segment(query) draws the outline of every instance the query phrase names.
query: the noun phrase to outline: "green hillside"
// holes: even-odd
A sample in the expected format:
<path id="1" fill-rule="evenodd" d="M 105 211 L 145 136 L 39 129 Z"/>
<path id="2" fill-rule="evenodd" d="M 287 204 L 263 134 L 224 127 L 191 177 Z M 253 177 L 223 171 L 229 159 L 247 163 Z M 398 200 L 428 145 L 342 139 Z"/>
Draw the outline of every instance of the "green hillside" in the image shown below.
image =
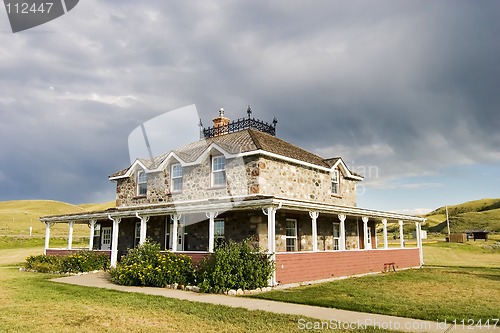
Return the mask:
<path id="1" fill-rule="evenodd" d="M 92 204 L 74 205 L 62 202 L 49 200 L 16 200 L 0 202 L 0 235 L 17 235 L 15 236 L 29 235 L 29 228 L 32 227 L 32 234 L 36 236 L 43 235 L 45 231 L 45 225 L 37 219 L 42 216 L 66 214 L 90 211 L 95 210 L 103 210 L 114 206 L 114 202 L 110 202 L 101 204 Z M 51 230 L 51 234 L 55 236 L 63 236 L 67 235 L 68 229 L 68 225 L 56 225 Z M 74 231 L 76 235 L 82 233 L 87 234 L 86 225 L 76 225 Z"/>
<path id="2" fill-rule="evenodd" d="M 483 199 L 466 202 L 458 205 L 448 206 L 449 219 L 451 232 L 462 232 L 466 230 L 481 229 L 485 229 L 492 231 L 500 232 L 500 199 Z M 446 219 L 446 212 L 445 207 L 441 207 L 426 215 L 427 221 L 427 229 L 432 232 L 447 232 Z"/>

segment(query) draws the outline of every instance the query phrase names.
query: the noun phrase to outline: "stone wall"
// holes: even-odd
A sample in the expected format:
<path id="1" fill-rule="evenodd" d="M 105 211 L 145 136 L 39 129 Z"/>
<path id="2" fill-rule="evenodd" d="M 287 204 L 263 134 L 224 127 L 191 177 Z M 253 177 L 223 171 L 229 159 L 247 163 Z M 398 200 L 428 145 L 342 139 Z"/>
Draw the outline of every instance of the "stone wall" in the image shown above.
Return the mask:
<path id="1" fill-rule="evenodd" d="M 234 196 L 244 196 L 250 193 L 258 193 L 258 178 L 252 174 L 253 170 L 250 166 L 255 164 L 255 157 L 250 157 L 230 159 L 226 159 L 226 171 L 227 187 L 211 187 L 211 159 L 209 155 L 200 165 L 190 166 L 183 167 L 183 187 L 181 192 L 170 192 L 170 175 L 171 165 L 167 165 L 164 171 L 153 173 L 148 173 L 147 188 L 147 196 L 137 196 L 136 170 L 129 178 L 121 179 L 117 180 L 116 201 L 116 207 L 122 207 L 149 204 L 212 198 Z"/>
<path id="2" fill-rule="evenodd" d="M 339 193 L 332 196 L 331 183 L 332 176 L 330 172 L 323 171 L 270 158 L 264 157 L 260 157 L 257 162 L 258 170 L 253 173 L 259 175 L 258 184 L 260 194 L 271 195 L 302 200 L 313 201 L 330 204 L 350 206 L 356 206 L 356 181 L 345 178 L 341 171 L 339 174 Z"/>
<path id="3" fill-rule="evenodd" d="M 201 164 L 193 166 L 187 166 L 183 168 L 183 191 L 171 193 L 170 188 L 170 165 L 166 166 L 164 171 L 148 174 L 147 189 L 147 196 L 137 196 L 136 172 L 128 178 L 117 180 L 117 207 L 131 206 L 158 203 L 235 196 L 243 196 L 251 194 L 257 194 L 270 195 L 294 199 L 305 200 L 337 205 L 356 206 L 356 181 L 345 178 L 343 174 L 339 171 L 339 194 L 332 194 L 331 187 L 331 173 L 271 158 L 254 156 L 226 160 L 226 167 L 227 187 L 211 187 L 211 159 L 209 155 Z"/>
<path id="4" fill-rule="evenodd" d="M 268 221 L 261 216 L 256 216 L 255 212 L 236 212 L 230 213 L 222 214 L 216 218 L 225 220 L 224 235 L 226 240 L 230 240 L 238 242 L 248 239 L 255 245 L 261 246 L 261 242 L 259 232 L 263 220 Z M 191 225 L 186 227 L 185 244 L 185 251 L 208 251 L 208 219 Z M 266 223 L 265 234 L 265 239 L 266 243 L 262 246 L 267 248 L 267 225 Z"/>

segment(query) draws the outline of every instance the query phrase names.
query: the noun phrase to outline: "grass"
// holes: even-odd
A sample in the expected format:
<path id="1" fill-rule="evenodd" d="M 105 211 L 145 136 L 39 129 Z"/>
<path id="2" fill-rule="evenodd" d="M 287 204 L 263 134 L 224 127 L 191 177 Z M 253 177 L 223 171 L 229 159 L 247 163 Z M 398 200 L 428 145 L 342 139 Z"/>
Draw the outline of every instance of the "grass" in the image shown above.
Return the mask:
<path id="1" fill-rule="evenodd" d="M 114 202 L 98 204 L 90 204 L 74 205 L 58 201 L 44 200 L 15 200 L 0 202 L 0 235 L 29 235 L 29 230 L 32 226 L 32 235 L 39 236 L 44 235 L 45 231 L 45 225 L 38 220 L 41 216 L 64 214 L 84 212 L 92 210 L 104 210 L 114 206 Z M 56 236 L 68 235 L 68 224 L 56 225 L 51 228 L 51 235 Z M 74 225 L 74 234 L 83 236 L 88 234 L 88 228 L 84 225 Z"/>
<path id="2" fill-rule="evenodd" d="M 45 239 L 42 237 L 34 237 L 24 236 L 20 237 L 4 236 L 0 236 L 0 249 L 13 249 L 22 248 L 43 247 L 45 243 Z M 67 247 L 68 242 L 67 238 L 61 237 L 53 238 L 51 237 L 49 242 L 50 248 L 63 248 Z M 88 246 L 89 242 L 89 237 L 73 237 L 72 244 L 74 248 L 84 247 Z"/>
<path id="3" fill-rule="evenodd" d="M 500 251 L 486 248 L 499 241 L 497 235 L 486 242 L 482 240 L 475 241 L 470 241 L 466 243 L 450 243 L 441 241 L 425 244 L 423 249 L 425 265 L 430 266 L 480 267 L 495 268 L 500 268 Z"/>
<path id="4" fill-rule="evenodd" d="M 425 268 L 418 270 L 409 270 L 374 276 L 368 276 L 343 280 L 317 285 L 307 286 L 284 290 L 274 291 L 252 297 L 288 302 L 351 310 L 365 312 L 376 313 L 434 321 L 472 319 L 476 320 L 483 319 L 497 318 L 500 305 L 500 269 Z"/>
<path id="5" fill-rule="evenodd" d="M 0 332 L 136 332 L 297 332 L 299 316 L 281 315 L 260 311 L 251 311 L 243 309 L 179 300 L 156 296 L 69 285 L 51 282 L 52 275 L 33 273 L 19 272 L 16 267 L 0 267 Z M 385 330 L 367 329 L 362 332 L 390 332 Z M 338 332 L 360 332 L 363 330 L 346 330 Z"/>
<path id="6" fill-rule="evenodd" d="M 500 199 L 481 199 L 467 202 L 457 205 L 448 206 L 450 225 L 451 232 L 462 232 L 466 230 L 485 229 L 492 231 L 500 232 Z M 445 207 L 441 207 L 426 215 L 427 220 L 425 227 L 432 232 L 447 232 L 446 215 Z"/>
<path id="7" fill-rule="evenodd" d="M 253 296 L 273 300 L 366 312 L 376 313 L 434 321 L 471 319 L 475 320 L 497 318 L 500 305 L 500 250 L 488 248 L 500 240 L 499 235 L 494 235 L 488 242 L 478 241 L 461 244 L 436 241 L 424 243 L 424 259 L 426 266 L 442 266 L 440 267 L 431 267 L 418 270 L 409 270 L 342 280 L 316 285 L 273 291 L 269 293 Z"/>

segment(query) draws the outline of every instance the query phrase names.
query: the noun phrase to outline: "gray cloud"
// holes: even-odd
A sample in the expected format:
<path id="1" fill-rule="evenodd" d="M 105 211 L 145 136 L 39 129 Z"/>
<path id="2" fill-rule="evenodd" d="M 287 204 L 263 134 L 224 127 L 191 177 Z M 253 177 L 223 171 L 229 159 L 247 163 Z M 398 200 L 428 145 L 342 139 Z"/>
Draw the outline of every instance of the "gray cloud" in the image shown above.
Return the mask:
<path id="1" fill-rule="evenodd" d="M 113 197 L 113 186 L 105 176 L 128 165 L 127 135 L 140 123 L 169 110 L 194 103 L 207 126 L 220 107 L 225 106 L 228 117 L 244 117 L 247 104 L 251 104 L 256 117 L 269 121 L 275 116 L 279 117 L 278 136 L 328 157 L 340 155 L 357 165 L 377 165 L 381 176 L 373 186 L 390 187 L 400 178 L 438 172 L 450 165 L 500 161 L 499 70 L 500 46 L 498 42 L 500 6 L 497 1 L 483 1 L 479 4 L 467 1 L 310 1 L 236 2 L 232 1 L 174 2 L 97 1 L 87 0 L 66 15 L 46 25 L 18 34 L 0 33 L 0 200 L 28 198 L 47 198 L 78 202 L 98 201 Z M 10 30 L 4 21 L 1 30 Z"/>

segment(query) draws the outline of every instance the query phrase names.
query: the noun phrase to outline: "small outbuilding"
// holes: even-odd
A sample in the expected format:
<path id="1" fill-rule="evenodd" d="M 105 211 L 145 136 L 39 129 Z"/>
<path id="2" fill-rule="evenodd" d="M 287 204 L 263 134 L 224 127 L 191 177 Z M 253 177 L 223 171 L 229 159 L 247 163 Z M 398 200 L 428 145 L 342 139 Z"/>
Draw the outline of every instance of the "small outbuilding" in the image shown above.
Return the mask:
<path id="1" fill-rule="evenodd" d="M 466 234 L 467 240 L 468 242 L 471 238 L 472 239 L 475 241 L 477 239 L 483 239 L 487 242 L 488 238 L 489 231 L 485 230 L 466 230 L 465 232 Z"/>

